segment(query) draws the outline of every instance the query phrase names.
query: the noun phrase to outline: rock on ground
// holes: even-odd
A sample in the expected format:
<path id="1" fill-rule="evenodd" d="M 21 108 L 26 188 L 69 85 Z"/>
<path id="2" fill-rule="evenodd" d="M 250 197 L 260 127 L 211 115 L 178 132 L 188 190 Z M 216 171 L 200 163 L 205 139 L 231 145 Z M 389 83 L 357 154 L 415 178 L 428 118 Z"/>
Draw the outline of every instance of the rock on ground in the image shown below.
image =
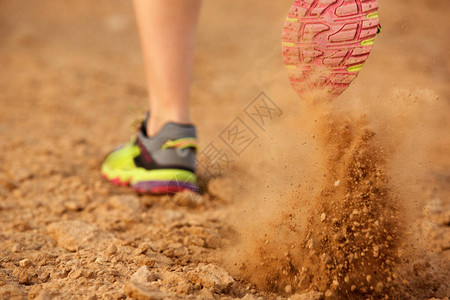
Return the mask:
<path id="1" fill-rule="evenodd" d="M 151 277 L 151 273 L 147 266 L 142 266 L 131 276 L 130 281 L 136 282 L 142 284 L 144 284 L 148 282 L 150 277 Z"/>
<path id="2" fill-rule="evenodd" d="M 205 264 L 199 264 L 194 270 L 188 273 L 189 280 L 195 284 L 200 284 L 206 288 L 212 288 L 219 291 L 222 291 L 229 287 L 235 280 L 228 274 L 228 272 L 221 268 L 212 264 L 203 265 Z"/>

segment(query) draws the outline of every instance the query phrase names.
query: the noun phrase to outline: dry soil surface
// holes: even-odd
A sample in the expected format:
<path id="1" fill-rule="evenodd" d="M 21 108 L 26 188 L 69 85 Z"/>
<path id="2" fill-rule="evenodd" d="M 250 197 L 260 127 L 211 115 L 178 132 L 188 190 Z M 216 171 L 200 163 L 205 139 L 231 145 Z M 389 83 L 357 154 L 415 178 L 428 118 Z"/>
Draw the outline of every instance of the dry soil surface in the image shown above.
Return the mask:
<path id="1" fill-rule="evenodd" d="M 291 1 L 265 1 L 205 2 L 200 22 L 192 97 L 192 110 L 201 138 L 199 174 L 203 190 L 201 195 L 185 193 L 172 197 L 140 196 L 102 180 L 98 170 L 106 153 L 133 135 L 132 127 L 145 110 L 147 96 L 139 43 L 130 1 L 52 1 L 0 0 L 0 299 L 266 299 L 409 299 L 444 298 L 450 296 L 450 229 L 449 42 L 448 35 L 450 7 L 448 0 L 380 0 L 380 16 L 383 29 L 372 54 L 357 80 L 343 95 L 329 103 L 315 94 L 300 100 L 290 86 L 281 59 L 281 31 Z M 246 131 L 236 140 L 229 140 L 233 127 Z"/>

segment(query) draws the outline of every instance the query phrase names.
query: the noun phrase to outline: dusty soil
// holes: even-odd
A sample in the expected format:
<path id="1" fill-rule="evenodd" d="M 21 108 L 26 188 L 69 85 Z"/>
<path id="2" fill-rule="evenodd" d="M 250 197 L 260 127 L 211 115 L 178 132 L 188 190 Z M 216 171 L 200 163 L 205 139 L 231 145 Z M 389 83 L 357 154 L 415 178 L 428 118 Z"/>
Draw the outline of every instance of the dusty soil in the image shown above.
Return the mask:
<path id="1" fill-rule="evenodd" d="M 126 299 L 181 299 L 244 298 L 311 299 L 444 298 L 450 296 L 450 216 L 449 55 L 448 35 L 450 6 L 447 0 L 412 0 L 380 1 L 383 31 L 367 64 L 350 89 L 330 103 L 313 94 L 300 100 L 290 87 L 281 59 L 281 30 L 291 1 L 270 1 L 206 2 L 201 18 L 191 106 L 201 137 L 200 175 L 204 191 L 203 195 L 182 194 L 175 197 L 140 196 L 101 180 L 98 169 L 106 153 L 130 137 L 135 120 L 143 116 L 147 99 L 139 42 L 129 1 L 79 1 L 74 2 L 2 0 L 0 4 L 0 141 L 0 299 Z M 237 123 L 248 126 L 247 144 L 232 144 L 223 133 Z M 257 120 L 251 112 L 263 91 L 273 113 Z M 212 148 L 221 150 L 221 162 L 205 168 Z"/>

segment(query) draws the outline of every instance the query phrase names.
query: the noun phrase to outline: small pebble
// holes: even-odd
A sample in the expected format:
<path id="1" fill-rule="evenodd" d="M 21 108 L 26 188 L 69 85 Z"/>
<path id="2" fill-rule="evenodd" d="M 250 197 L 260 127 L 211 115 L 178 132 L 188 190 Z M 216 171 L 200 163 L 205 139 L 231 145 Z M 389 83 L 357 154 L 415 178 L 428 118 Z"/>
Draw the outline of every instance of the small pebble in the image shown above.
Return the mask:
<path id="1" fill-rule="evenodd" d="M 24 259 L 20 261 L 19 264 L 22 267 L 28 267 L 32 265 L 32 262 L 28 259 Z"/>
<path id="2" fill-rule="evenodd" d="M 112 255 L 116 253 L 117 251 L 117 247 L 113 244 L 111 244 L 111 246 L 110 244 L 106 250 L 106 254 L 108 255 Z"/>
<path id="3" fill-rule="evenodd" d="M 13 245 L 11 249 L 12 252 L 15 253 L 19 252 L 21 251 L 21 247 L 19 243 L 18 245 L 17 243 Z"/>
<path id="4" fill-rule="evenodd" d="M 333 280 L 332 284 L 333 288 L 337 288 L 339 286 L 339 282 L 337 280 Z"/>
<path id="5" fill-rule="evenodd" d="M 383 290 L 384 286 L 382 282 L 378 282 L 375 288 L 376 292 L 381 293 Z"/>
<path id="6" fill-rule="evenodd" d="M 378 245 L 374 245 L 376 246 L 373 246 L 373 257 L 375 257 L 375 258 L 379 256 L 379 250 L 380 250 Z"/>

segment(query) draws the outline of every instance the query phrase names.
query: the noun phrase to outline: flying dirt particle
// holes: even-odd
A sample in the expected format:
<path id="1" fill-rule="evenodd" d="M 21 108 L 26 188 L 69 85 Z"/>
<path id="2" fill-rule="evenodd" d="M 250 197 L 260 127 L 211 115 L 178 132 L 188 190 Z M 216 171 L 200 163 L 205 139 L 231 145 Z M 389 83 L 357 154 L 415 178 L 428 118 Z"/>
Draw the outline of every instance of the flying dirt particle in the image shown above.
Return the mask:
<path id="1" fill-rule="evenodd" d="M 321 255 L 321 259 L 324 264 L 328 264 L 331 263 L 332 259 L 331 256 L 327 255 L 329 254 L 324 253 Z"/>
<path id="2" fill-rule="evenodd" d="M 341 181 L 342 180 L 337 180 L 336 182 L 335 180 L 334 186 L 337 187 L 340 185 Z"/>
<path id="3" fill-rule="evenodd" d="M 309 239 L 306 245 L 307 248 L 309 249 L 313 249 L 315 245 L 314 242 L 315 241 L 311 238 L 312 239 Z"/>
<path id="4" fill-rule="evenodd" d="M 375 290 L 376 292 L 381 293 L 383 290 L 384 286 L 382 282 L 378 282 L 376 285 Z"/>
<path id="5" fill-rule="evenodd" d="M 324 213 L 322 213 L 320 218 L 322 223 L 323 222 L 324 222 L 326 218 L 326 214 Z"/>
<path id="6" fill-rule="evenodd" d="M 290 285 L 286 285 L 285 288 L 285 292 L 288 294 L 292 293 L 292 286 Z"/>
<path id="7" fill-rule="evenodd" d="M 332 286 L 335 290 L 336 289 L 339 287 L 339 283 L 338 280 L 335 279 L 334 281 L 333 279 Z"/>
<path id="8" fill-rule="evenodd" d="M 372 279 L 372 276 L 371 275 L 367 275 L 366 277 L 366 281 L 370 283 Z"/>
<path id="9" fill-rule="evenodd" d="M 375 258 L 379 256 L 379 252 L 380 248 L 378 245 L 374 245 L 373 248 L 373 257 L 375 257 Z"/>

